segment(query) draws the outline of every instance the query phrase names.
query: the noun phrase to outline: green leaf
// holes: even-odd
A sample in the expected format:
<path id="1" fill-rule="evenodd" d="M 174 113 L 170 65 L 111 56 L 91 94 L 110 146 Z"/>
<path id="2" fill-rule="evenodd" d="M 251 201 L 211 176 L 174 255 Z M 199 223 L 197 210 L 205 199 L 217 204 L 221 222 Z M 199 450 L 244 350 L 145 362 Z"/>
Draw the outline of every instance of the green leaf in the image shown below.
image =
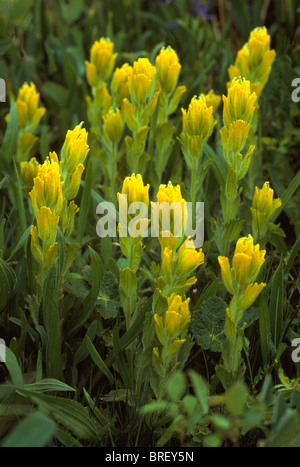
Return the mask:
<path id="1" fill-rule="evenodd" d="M 18 386 L 23 386 L 24 382 L 22 372 L 15 355 L 12 350 L 7 347 L 6 350 L 6 359 L 5 364 L 10 374 L 10 376 L 14 384 Z"/>
<path id="2" fill-rule="evenodd" d="M 225 311 L 227 306 L 225 302 L 218 297 L 211 297 L 203 303 L 200 311 L 196 309 L 193 313 L 192 318 L 192 331 L 196 341 L 204 350 L 211 350 L 215 352 L 220 352 L 221 350 L 220 344 L 225 340 L 225 333 L 224 329 L 225 323 Z"/>
<path id="3" fill-rule="evenodd" d="M 18 137 L 18 115 L 15 103 L 11 97 L 10 106 L 9 119 L 2 146 L 0 152 L 1 170 L 2 168 L 2 163 L 4 163 L 4 170 L 6 174 L 5 164 L 11 160 L 15 151 Z"/>
<path id="4" fill-rule="evenodd" d="M 114 274 L 107 270 L 104 274 L 101 284 L 99 294 L 97 300 L 97 309 L 100 313 L 103 318 L 107 319 L 114 318 L 118 315 L 120 306 L 121 306 L 119 292 L 118 282 L 115 277 Z"/>
<path id="5" fill-rule="evenodd" d="M 93 311 L 95 307 L 99 292 L 102 279 L 104 272 L 104 268 L 101 260 L 99 255 L 89 246 L 90 257 L 91 255 L 92 275 L 92 287 L 90 291 L 86 297 L 82 305 L 76 314 L 72 321 L 70 325 L 69 335 L 76 331 L 86 322 Z"/>
<path id="6" fill-rule="evenodd" d="M 245 405 L 248 398 L 248 390 L 244 383 L 239 381 L 232 386 L 226 394 L 225 401 L 226 407 L 230 414 L 234 416 L 238 416 L 242 414 Z"/>
<path id="7" fill-rule="evenodd" d="M 85 338 L 86 345 L 90 355 L 93 361 L 102 373 L 108 378 L 111 383 L 113 383 L 114 379 L 112 373 L 111 373 L 92 343 L 88 335 Z"/>
<path id="8" fill-rule="evenodd" d="M 177 402 L 180 400 L 184 393 L 186 386 L 186 382 L 184 374 L 181 372 L 177 371 L 172 373 L 168 379 L 167 384 L 167 390 L 169 397 L 170 398 L 172 402 Z"/>
<path id="9" fill-rule="evenodd" d="M 198 399 L 200 405 L 200 409 L 202 414 L 205 415 L 208 413 L 209 406 L 208 405 L 208 388 L 206 383 L 202 377 L 194 371 L 192 369 L 189 373 L 192 382 L 193 388 Z"/>
<path id="10" fill-rule="evenodd" d="M 58 307 L 59 279 L 57 268 L 57 261 L 55 261 L 47 272 L 43 289 L 43 317 L 48 338 L 46 350 L 46 361 L 47 375 L 52 378 L 62 379 L 61 339 L 61 331 L 59 311 Z"/>
<path id="11" fill-rule="evenodd" d="M 16 391 L 25 397 L 29 397 L 38 406 L 41 411 L 55 419 L 59 424 L 67 428 L 81 439 L 95 439 L 97 436 L 97 431 L 94 422 L 90 417 L 88 412 L 84 406 L 77 401 L 61 397 L 52 396 L 38 393 L 33 393 L 23 388 Z"/>
<path id="12" fill-rule="evenodd" d="M 49 392 L 74 391 L 76 390 L 61 381 L 51 378 L 47 378 L 40 381 L 33 383 L 29 384 L 25 384 L 24 388 L 30 391 L 42 393 Z"/>
<path id="13" fill-rule="evenodd" d="M 51 440 L 54 434 L 56 427 L 56 423 L 44 414 L 38 411 L 37 411 L 30 414 L 20 422 L 17 425 L 5 439 L 1 446 L 2 447 L 42 447 L 48 444 Z"/>

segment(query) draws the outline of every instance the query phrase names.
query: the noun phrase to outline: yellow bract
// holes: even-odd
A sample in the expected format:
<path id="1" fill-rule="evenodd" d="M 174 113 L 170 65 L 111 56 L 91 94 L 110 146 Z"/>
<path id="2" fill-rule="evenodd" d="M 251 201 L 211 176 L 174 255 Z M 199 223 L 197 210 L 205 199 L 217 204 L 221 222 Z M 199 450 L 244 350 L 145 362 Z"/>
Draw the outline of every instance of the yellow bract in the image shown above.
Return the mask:
<path id="1" fill-rule="evenodd" d="M 220 95 L 216 95 L 213 90 L 211 90 L 206 94 L 201 94 L 205 97 L 207 106 L 208 108 L 212 106 L 213 108 L 213 112 L 216 112 L 221 102 L 221 97 Z"/>
<path id="2" fill-rule="evenodd" d="M 39 164 L 35 157 L 32 157 L 29 162 L 21 162 L 20 165 L 20 170 L 21 176 L 23 180 L 28 187 L 32 187 L 34 178 L 37 177 Z"/>
<path id="3" fill-rule="evenodd" d="M 163 92 L 167 95 L 171 94 L 175 88 L 180 73 L 181 67 L 177 54 L 170 46 L 166 48 L 162 48 L 155 60 L 155 64 L 158 70 L 159 83 L 161 87 Z"/>
<path id="4" fill-rule="evenodd" d="M 134 62 L 133 68 L 131 76 L 129 80 L 129 92 L 131 97 L 134 104 L 138 105 L 146 103 L 148 98 L 152 98 L 154 89 L 154 80 L 156 72 L 156 67 L 151 64 L 148 58 L 140 58 Z"/>
<path id="5" fill-rule="evenodd" d="M 167 185 L 161 184 L 156 196 L 157 199 L 157 203 L 151 203 L 153 212 L 154 227 L 159 235 L 159 240 L 163 250 L 166 247 L 172 249 L 176 248 L 178 242 L 182 237 L 184 232 L 184 228 L 187 218 L 186 200 L 182 197 L 180 185 L 173 186 L 173 185 L 170 181 Z M 158 225 L 156 225 L 157 219 L 158 221 Z"/>
<path id="6" fill-rule="evenodd" d="M 84 166 L 83 163 L 86 158 L 89 148 L 87 142 L 88 132 L 82 127 L 82 123 L 74 128 L 74 130 L 68 130 L 62 149 L 60 166 L 63 182 L 64 180 L 63 193 L 64 197 L 68 200 L 74 199 L 77 195 L 80 184 L 82 174 L 84 170 Z"/>
<path id="7" fill-rule="evenodd" d="M 141 202 L 149 206 L 149 184 L 145 185 L 144 184 L 142 176 L 139 174 L 133 174 L 129 177 L 126 177 L 123 184 L 121 195 L 127 195 L 127 201 L 128 205 L 135 202 Z M 120 193 L 118 193 L 118 200 L 120 197 Z"/>
<path id="8" fill-rule="evenodd" d="M 232 262 L 232 269 L 230 266 L 228 258 L 220 256 L 218 259 L 221 269 L 222 276 L 224 284 L 228 291 L 233 295 L 239 296 L 239 308 L 247 308 L 252 303 L 265 284 L 253 284 L 259 272 L 261 267 L 265 260 L 265 250 L 260 250 L 259 244 L 254 245 L 253 239 L 251 235 L 240 238 L 237 242 Z"/>
<path id="9" fill-rule="evenodd" d="M 111 109 L 109 112 L 103 115 L 103 121 L 104 121 L 102 129 L 105 137 L 113 144 L 116 145 L 118 144 L 122 136 L 124 128 L 124 123 L 122 115 L 120 109 Z"/>
<path id="10" fill-rule="evenodd" d="M 163 316 L 155 314 L 154 318 L 157 337 L 160 342 L 165 348 L 166 352 L 170 356 L 178 352 L 181 346 L 185 341 L 184 337 L 186 336 L 188 330 L 188 326 L 191 319 L 189 308 L 189 298 L 185 300 L 179 295 L 173 293 L 168 299 L 168 308 Z M 158 354 L 158 350 L 156 347 L 155 353 L 156 359 Z"/>
<path id="11" fill-rule="evenodd" d="M 36 128 L 40 121 L 42 117 L 45 113 L 46 109 L 42 107 L 39 108 L 38 106 L 40 95 L 37 91 L 35 84 L 31 83 L 30 85 L 25 83 L 20 89 L 16 101 L 16 106 L 18 114 L 19 125 L 22 129 L 26 129 L 26 131 L 31 132 Z"/>
<path id="12" fill-rule="evenodd" d="M 184 152 L 189 151 L 189 156 L 197 158 L 201 156 L 203 146 L 211 135 L 217 120 L 213 117 L 213 106 L 208 107 L 205 96 L 203 94 L 198 97 L 193 97 L 189 105 L 188 110 L 182 109 L 182 114 L 183 134 L 182 139 Z"/>
<path id="13" fill-rule="evenodd" d="M 269 182 L 265 182 L 262 188 L 255 187 L 255 192 L 253 197 L 252 206 L 251 208 L 252 212 L 253 228 L 255 232 L 261 236 L 265 234 L 266 232 L 267 225 L 273 214 L 282 204 L 280 198 L 273 199 L 274 194 L 274 190 L 270 188 Z"/>
<path id="14" fill-rule="evenodd" d="M 177 256 L 178 265 L 176 271 L 179 276 L 185 276 L 195 271 L 200 265 L 204 263 L 204 255 L 201 248 L 198 252 L 194 247 L 193 242 L 189 237 L 181 246 L 178 251 Z"/>
<path id="15" fill-rule="evenodd" d="M 264 27 L 259 27 L 251 31 L 248 42 L 238 51 L 234 66 L 232 65 L 227 69 L 231 80 L 235 77 L 242 76 L 249 80 L 251 83 L 251 88 L 257 95 L 259 97 L 268 79 L 271 69 L 272 64 L 275 58 L 276 54 L 275 50 L 270 50 L 270 46 L 271 38 L 266 28 Z"/>
<path id="16" fill-rule="evenodd" d="M 56 215 L 54 211 L 53 213 L 49 207 L 43 206 L 36 214 L 37 221 L 37 225 L 39 236 L 42 240 L 48 242 L 49 245 L 53 245 L 55 241 L 57 232 L 57 228 L 59 221 L 59 216 Z"/>
<path id="17" fill-rule="evenodd" d="M 114 67 L 116 57 L 118 53 L 113 53 L 114 48 L 114 44 L 108 39 L 104 38 L 100 38 L 100 40 L 95 42 L 91 47 L 90 56 L 90 62 L 88 61 L 85 62 L 87 76 L 90 86 L 95 87 L 102 83 L 111 73 Z"/>
<path id="18" fill-rule="evenodd" d="M 255 108 L 255 103 L 257 99 L 255 92 L 251 92 L 250 81 L 240 77 L 238 78 L 234 78 L 228 85 L 228 98 L 223 94 L 223 116 L 224 124 L 228 130 L 231 123 L 241 120 L 245 121 L 246 123 L 250 123 L 252 119 Z"/>
<path id="19" fill-rule="evenodd" d="M 124 63 L 120 68 L 116 68 L 113 74 L 111 84 L 111 90 L 112 94 L 115 98 L 115 104 L 118 105 L 122 102 L 123 99 L 129 96 L 129 81 L 131 77 L 133 68 L 128 63 Z"/>
<path id="20" fill-rule="evenodd" d="M 34 179 L 33 184 L 34 182 L 33 188 L 29 194 L 31 199 L 33 209 L 37 215 L 38 211 L 44 206 L 46 206 L 52 210 L 58 215 L 60 214 L 63 203 L 63 196 L 62 192 L 63 182 L 61 178 L 59 163 L 47 159 L 44 164 L 37 167 L 37 175 Z"/>

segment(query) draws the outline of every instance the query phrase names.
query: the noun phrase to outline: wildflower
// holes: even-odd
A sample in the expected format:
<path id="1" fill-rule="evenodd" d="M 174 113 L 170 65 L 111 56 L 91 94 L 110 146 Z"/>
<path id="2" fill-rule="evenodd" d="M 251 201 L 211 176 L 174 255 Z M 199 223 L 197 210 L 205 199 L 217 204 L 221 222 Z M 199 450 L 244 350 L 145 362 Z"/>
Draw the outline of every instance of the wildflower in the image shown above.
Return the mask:
<path id="1" fill-rule="evenodd" d="M 265 182 L 262 188 L 255 187 L 255 192 L 253 197 L 252 206 L 251 211 L 252 209 L 253 230 L 261 236 L 265 233 L 267 225 L 271 218 L 273 214 L 282 204 L 279 198 L 273 200 L 274 190 L 270 188 L 269 182 Z"/>
<path id="2" fill-rule="evenodd" d="M 179 75 L 181 68 L 177 54 L 170 46 L 166 48 L 163 47 L 160 52 L 156 57 L 155 64 L 158 70 L 158 77 L 160 85 L 163 91 L 166 95 L 170 95 L 174 91 Z"/>
<path id="3" fill-rule="evenodd" d="M 239 78 L 235 78 L 229 83 L 228 88 L 228 98 L 223 94 L 223 114 L 224 124 L 228 131 L 229 130 L 230 124 L 235 122 L 241 120 L 249 124 L 251 122 L 255 108 L 255 104 L 257 97 L 254 91 L 251 94 L 250 81 L 240 77 Z"/>
<path id="4" fill-rule="evenodd" d="M 272 64 L 275 58 L 276 54 L 275 50 L 270 50 L 270 46 L 271 38 L 266 28 L 264 27 L 256 27 L 250 34 L 248 42 L 238 51 L 235 64 L 230 66 L 228 69 L 229 76 L 231 80 L 235 77 L 242 76 L 251 82 L 251 90 L 255 92 L 258 99 L 270 75 Z"/>
<path id="5" fill-rule="evenodd" d="M 164 293 L 183 293 L 189 289 L 197 280 L 195 276 L 192 275 L 199 266 L 204 263 L 204 255 L 201 248 L 198 252 L 194 247 L 189 246 L 194 244 L 189 237 L 181 246 L 178 251 L 165 247 L 163 251 L 162 262 L 162 275 L 165 286 L 163 288 Z"/>
<path id="6" fill-rule="evenodd" d="M 246 309 L 256 298 L 265 285 L 264 283 L 258 284 L 254 282 L 265 260 L 265 250 L 260 250 L 260 245 L 258 244 L 254 245 L 252 236 L 248 235 L 239 239 L 236 245 L 231 268 L 230 266 L 228 258 L 220 256 L 218 259 L 221 269 L 222 277 L 224 284 L 228 291 L 238 299 L 238 307 L 241 309 Z"/>
<path id="7" fill-rule="evenodd" d="M 95 41 L 91 48 L 90 55 L 90 61 L 85 61 L 87 77 L 89 83 L 91 87 L 96 87 L 101 84 L 104 80 L 108 78 L 113 70 L 117 53 L 113 53 L 114 48 L 114 44 L 107 38 L 100 38 L 100 41 Z"/>
<path id="8" fill-rule="evenodd" d="M 216 122 L 216 120 L 213 115 L 213 106 L 208 107 L 205 96 L 201 95 L 198 97 L 193 97 L 190 103 L 187 111 L 182 109 L 182 119 L 183 130 L 181 138 L 181 143 L 184 155 L 189 166 L 191 165 L 190 160 L 194 158 L 199 158 L 202 153 L 203 146 L 211 135 Z"/>
<path id="9" fill-rule="evenodd" d="M 214 114 L 217 110 L 221 102 L 221 96 L 216 94 L 215 94 L 213 90 L 210 90 L 207 94 L 203 94 L 206 100 L 206 103 L 208 108 L 212 106 L 213 108 L 213 109 Z"/>
<path id="10" fill-rule="evenodd" d="M 68 200 L 74 199 L 76 197 L 80 184 L 82 174 L 84 170 L 84 166 L 83 163 L 86 158 L 89 148 L 87 142 L 88 132 L 83 128 L 81 128 L 82 124 L 76 126 L 73 130 L 68 130 L 62 149 L 60 167 L 64 184 L 63 191 L 64 197 Z"/>
<path id="11" fill-rule="evenodd" d="M 140 58 L 134 62 L 132 73 L 129 82 L 129 90 L 132 100 L 135 105 L 145 104 L 149 98 L 152 99 L 154 88 L 154 80 L 156 72 L 156 67 L 151 64 L 148 58 Z"/>
<path id="12" fill-rule="evenodd" d="M 37 176 L 38 172 L 39 163 L 35 157 L 32 157 L 29 162 L 24 162 L 24 161 L 20 163 L 20 170 L 21 176 L 24 182 L 28 187 L 32 187 L 34 178 Z"/>
<path id="13" fill-rule="evenodd" d="M 109 145 L 116 146 L 119 142 L 122 136 L 124 128 L 124 123 L 122 115 L 119 109 L 115 110 L 111 108 L 109 112 L 103 115 L 103 131 L 104 137 L 107 141 Z"/>
<path id="14" fill-rule="evenodd" d="M 164 317 L 155 313 L 154 319 L 155 323 L 157 336 L 162 345 L 170 344 L 170 339 L 180 338 L 185 337 L 189 323 L 191 319 L 189 308 L 189 303 L 190 299 L 183 300 L 182 297 L 173 293 L 168 299 L 168 308 L 164 315 Z"/>
<path id="15" fill-rule="evenodd" d="M 140 202 L 144 203 L 148 208 L 149 202 L 149 184 L 145 185 L 144 184 L 142 176 L 139 174 L 133 174 L 129 177 L 126 177 L 123 183 L 121 195 L 127 195 L 127 201 L 128 205 L 129 205 L 135 202 Z M 120 193 L 118 193 L 118 200 L 120 197 Z"/>
<path id="16" fill-rule="evenodd" d="M 111 86 L 111 92 L 115 99 L 115 104 L 118 105 L 123 101 L 123 99 L 129 97 L 129 81 L 131 77 L 133 68 L 128 63 L 124 63 L 120 68 L 115 69 L 112 77 Z"/>
<path id="17" fill-rule="evenodd" d="M 16 109 L 17 107 L 19 125 L 23 130 L 29 133 L 33 132 L 38 125 L 41 119 L 45 113 L 46 109 L 42 107 L 38 107 L 40 95 L 37 91 L 34 83 L 29 84 L 25 83 L 20 89 L 16 101 Z"/>
<path id="18" fill-rule="evenodd" d="M 59 165 L 58 163 L 47 159 L 42 165 L 38 165 L 37 170 L 37 175 L 33 181 L 33 187 L 29 194 L 34 212 L 37 214 L 40 209 L 44 206 L 48 207 L 58 215 L 60 214 L 63 203 L 63 195 L 62 188 L 64 183 L 61 179 L 61 175 Z"/>
<path id="19" fill-rule="evenodd" d="M 187 218 L 187 208 L 185 199 L 182 197 L 180 185 L 173 186 L 173 185 L 170 181 L 167 185 L 161 184 L 156 196 L 157 200 L 157 203 L 152 203 L 153 215 L 153 227 L 158 234 L 160 243 L 163 249 L 166 247 L 172 249 L 176 248 L 177 244 L 184 234 L 184 228 Z"/>
<path id="20" fill-rule="evenodd" d="M 44 206 L 37 212 L 36 218 L 37 216 L 37 225 L 39 237 L 49 245 L 53 245 L 55 241 L 57 233 L 56 229 L 58 225 L 59 221 L 59 217 L 48 207 Z"/>

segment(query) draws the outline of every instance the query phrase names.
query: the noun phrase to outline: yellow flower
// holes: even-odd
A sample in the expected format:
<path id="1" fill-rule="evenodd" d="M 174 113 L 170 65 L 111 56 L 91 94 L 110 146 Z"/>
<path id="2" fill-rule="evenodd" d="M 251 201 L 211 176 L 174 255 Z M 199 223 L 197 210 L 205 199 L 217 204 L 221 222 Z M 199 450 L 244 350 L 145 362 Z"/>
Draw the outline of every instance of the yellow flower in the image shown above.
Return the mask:
<path id="1" fill-rule="evenodd" d="M 31 250 L 33 255 L 37 261 L 38 262 L 42 264 L 43 262 L 44 257 L 42 248 L 41 247 L 39 244 L 39 240 L 37 228 L 36 226 L 32 225 L 30 232 L 31 236 Z"/>
<path id="2" fill-rule="evenodd" d="M 127 201 L 128 205 L 129 205 L 135 202 L 141 202 L 147 205 L 148 207 L 149 203 L 149 184 L 145 185 L 144 184 L 142 176 L 139 174 L 133 174 L 129 177 L 126 177 L 123 183 L 121 195 L 127 195 Z M 119 196 L 120 198 L 120 193 L 117 194 L 119 200 Z"/>
<path id="3" fill-rule="evenodd" d="M 89 148 L 87 141 L 88 133 L 83 127 L 81 129 L 82 123 L 73 129 L 68 131 L 62 148 L 61 155 L 60 169 L 62 174 L 63 182 L 64 180 L 63 193 L 64 197 L 68 200 L 74 199 L 77 195 L 80 184 L 82 174 L 84 170 L 84 167 L 83 163 L 86 158 Z"/>
<path id="4" fill-rule="evenodd" d="M 253 245 L 253 236 L 249 235 L 246 237 L 240 238 L 237 242 L 234 255 L 232 264 L 234 272 L 234 277 L 237 283 L 242 285 L 246 283 L 252 283 L 256 278 L 261 267 L 265 260 L 264 258 L 266 251 L 264 250 L 260 250 L 260 244 Z"/>
<path id="5" fill-rule="evenodd" d="M 115 104 L 118 105 L 123 101 L 123 99 L 129 96 L 129 81 L 131 77 L 133 68 L 128 63 L 124 63 L 120 68 L 116 68 L 113 74 L 111 84 L 111 90 L 112 94 L 115 98 Z"/>
<path id="6" fill-rule="evenodd" d="M 221 136 L 221 143 L 224 149 L 225 157 L 226 161 L 228 157 L 231 157 L 231 161 L 227 161 L 233 163 L 234 156 L 242 151 L 246 142 L 250 129 L 250 125 L 243 120 L 237 120 L 230 124 L 228 130 L 225 126 L 221 128 L 220 132 Z"/>
<path id="7" fill-rule="evenodd" d="M 245 287 L 255 281 L 261 267 L 265 260 L 265 250 L 260 250 L 259 244 L 254 245 L 252 235 L 247 235 L 249 236 L 240 238 L 237 242 L 232 263 L 232 269 L 230 267 L 228 258 L 220 256 L 218 259 L 221 269 L 222 276 L 224 284 L 228 291 L 233 295 L 237 293 L 241 290 L 244 292 Z"/>
<path id="8" fill-rule="evenodd" d="M 34 178 L 37 177 L 39 164 L 35 157 L 32 157 L 29 162 L 21 162 L 20 165 L 20 170 L 21 176 L 23 180 L 28 187 L 32 187 Z"/>
<path id="9" fill-rule="evenodd" d="M 31 199 L 33 209 L 36 215 L 43 206 L 46 206 L 59 215 L 61 211 L 63 202 L 63 197 L 62 188 L 64 183 L 61 179 L 60 169 L 58 163 L 47 159 L 43 164 L 38 166 L 37 175 L 33 181 L 33 187 L 29 194 Z"/>
<path id="10" fill-rule="evenodd" d="M 206 103 L 208 108 L 212 106 L 213 108 L 213 112 L 215 113 L 219 106 L 221 102 L 221 97 L 220 95 L 216 95 L 213 90 L 210 90 L 207 94 L 203 94 L 206 100 Z"/>
<path id="11" fill-rule="evenodd" d="M 253 226 L 255 231 L 261 235 L 263 235 L 267 226 L 268 221 L 269 221 L 273 214 L 282 204 L 279 198 L 273 200 L 274 190 L 270 188 L 269 182 L 265 182 L 261 190 L 255 186 L 255 192 L 253 197 L 252 206 L 252 212 Z"/>
<path id="12" fill-rule="evenodd" d="M 42 107 L 39 108 L 38 106 L 40 95 L 37 91 L 35 84 L 31 83 L 29 86 L 26 82 L 20 89 L 16 101 L 16 106 L 18 114 L 19 125 L 22 129 L 26 129 L 27 132 L 33 132 L 39 123 L 42 117 L 45 113 L 46 109 Z"/>
<path id="13" fill-rule="evenodd" d="M 166 331 L 167 335 L 172 338 L 173 336 L 179 332 L 181 321 L 181 315 L 175 311 L 170 310 L 172 311 L 167 310 L 166 313 L 165 319 Z"/>
<path id="14" fill-rule="evenodd" d="M 182 339 L 176 338 L 169 346 L 167 351 L 167 355 L 170 356 L 171 356 L 177 353 L 183 344 L 186 340 L 187 339 Z"/>
<path id="15" fill-rule="evenodd" d="M 151 64 L 148 58 L 140 58 L 134 62 L 131 77 L 129 81 L 129 89 L 130 95 L 134 104 L 137 105 L 145 104 L 149 98 L 152 99 L 154 88 L 154 80 L 156 72 L 156 67 Z"/>
<path id="16" fill-rule="evenodd" d="M 56 242 L 55 244 L 51 245 L 48 249 L 45 254 L 45 268 L 47 269 L 50 267 L 57 257 L 58 249 L 58 243 Z"/>
<path id="17" fill-rule="evenodd" d="M 72 200 L 67 206 L 67 203 L 65 199 L 64 201 L 63 208 L 61 213 L 60 220 L 62 226 L 62 230 L 64 235 L 66 238 L 72 233 L 74 225 L 74 220 L 75 216 L 79 211 L 80 210 L 78 206 Z"/>
<path id="18" fill-rule="evenodd" d="M 104 137 L 110 142 L 114 145 L 118 144 L 122 136 L 124 128 L 124 123 L 122 115 L 119 109 L 114 110 L 110 108 L 110 111 L 103 115 L 103 128 Z"/>
<path id="19" fill-rule="evenodd" d="M 180 332 L 185 334 L 188 325 L 191 320 L 191 315 L 189 310 L 189 306 L 190 298 L 183 300 L 181 296 L 174 293 L 167 299 L 168 303 L 168 310 L 171 310 L 176 312 L 180 314 L 181 318 L 180 327 Z"/>
<path id="20" fill-rule="evenodd" d="M 255 284 L 250 284 L 247 286 L 245 291 L 241 299 L 239 300 L 238 304 L 239 308 L 244 309 L 248 308 L 255 300 L 262 290 L 266 285 L 265 283 L 253 283 Z"/>
<path id="21" fill-rule="evenodd" d="M 43 206 L 37 213 L 37 225 L 39 236 L 43 241 L 47 242 L 47 244 L 52 245 L 54 244 L 56 238 L 57 232 L 56 228 L 57 228 L 59 221 L 59 216 L 56 215 L 54 211 L 53 213 L 49 207 Z"/>
<path id="22" fill-rule="evenodd" d="M 256 92 L 258 99 L 270 75 L 272 64 L 275 58 L 276 54 L 275 50 L 270 50 L 271 37 L 265 27 L 256 27 L 250 34 L 248 42 L 238 51 L 234 67 L 232 64 L 228 69 L 229 76 L 231 80 L 235 77 L 242 76 L 251 82 L 251 90 Z"/>
<path id="23" fill-rule="evenodd" d="M 202 153 L 203 146 L 211 135 L 217 120 L 213 117 L 213 106 L 208 107 L 205 96 L 203 94 L 198 97 L 193 97 L 189 105 L 188 110 L 182 109 L 182 117 L 183 133 L 181 139 L 182 147 L 185 157 L 199 158 Z"/>
<path id="24" fill-rule="evenodd" d="M 188 238 L 181 246 L 178 251 L 177 255 L 178 265 L 176 271 L 177 274 L 182 277 L 192 273 L 202 264 L 204 263 L 204 255 L 201 248 L 198 252 L 194 247 L 192 239 Z M 189 245 L 189 247 L 186 246 Z"/>
<path id="25" fill-rule="evenodd" d="M 162 48 L 155 61 L 155 64 L 158 70 L 158 76 L 160 85 L 163 91 L 166 95 L 170 95 L 173 91 L 177 83 L 177 82 L 181 68 L 177 54 L 170 46 L 166 48 Z"/>
<path id="26" fill-rule="evenodd" d="M 115 64 L 117 53 L 113 53 L 114 48 L 114 44 L 107 38 L 100 38 L 100 41 L 95 41 L 91 48 L 90 55 L 90 61 L 85 61 L 87 77 L 90 86 L 95 87 L 102 83 L 111 74 Z"/>
<path id="27" fill-rule="evenodd" d="M 156 196 L 157 200 L 157 203 L 151 203 L 152 207 L 153 226 L 159 235 L 159 240 L 163 250 L 166 246 L 169 248 L 174 249 L 182 237 L 184 232 L 184 228 L 187 218 L 187 209 L 186 202 L 181 193 L 181 188 L 179 184 L 175 186 L 169 181 L 168 185 L 161 184 Z"/>
<path id="28" fill-rule="evenodd" d="M 229 131 L 230 124 L 235 122 L 238 120 L 244 120 L 247 124 L 251 122 L 255 108 L 255 104 L 257 97 L 254 91 L 251 94 L 250 85 L 250 81 L 246 80 L 243 78 L 235 78 L 228 84 L 228 98 L 223 94 L 223 116 L 224 124 Z"/>
<path id="29" fill-rule="evenodd" d="M 63 163 L 63 169 L 69 173 L 73 173 L 75 170 L 78 164 L 83 163 L 86 158 L 89 148 L 87 141 L 88 134 L 85 128 L 82 128 L 83 121 L 72 130 L 68 130 L 62 149 L 61 154 L 61 159 Z"/>

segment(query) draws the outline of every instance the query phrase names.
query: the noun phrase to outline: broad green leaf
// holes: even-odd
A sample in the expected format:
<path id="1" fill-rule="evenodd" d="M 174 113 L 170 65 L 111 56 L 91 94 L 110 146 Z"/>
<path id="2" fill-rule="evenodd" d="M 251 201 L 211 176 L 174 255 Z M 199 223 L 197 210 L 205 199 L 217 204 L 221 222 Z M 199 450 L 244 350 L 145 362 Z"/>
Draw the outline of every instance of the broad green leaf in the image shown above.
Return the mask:
<path id="1" fill-rule="evenodd" d="M 209 349 L 215 352 L 220 352 L 221 350 L 220 344 L 225 340 L 225 333 L 224 329 L 225 321 L 225 312 L 227 305 L 218 297 L 211 297 L 203 303 L 201 310 L 193 310 L 192 319 L 192 331 L 196 341 L 203 349 L 207 350 Z"/>
<path id="2" fill-rule="evenodd" d="M 237 416 L 241 415 L 244 409 L 246 402 L 248 398 L 248 390 L 244 383 L 238 380 L 228 391 L 225 398 L 225 402 L 227 409 L 232 416 Z"/>
<path id="3" fill-rule="evenodd" d="M 114 318 L 118 315 L 120 306 L 121 306 L 120 300 L 118 283 L 114 275 L 109 271 L 105 271 L 101 284 L 99 294 L 97 300 L 97 309 L 100 313 L 103 318 L 107 319 Z"/>
<path id="4" fill-rule="evenodd" d="M 54 434 L 56 427 L 55 422 L 43 413 L 37 411 L 30 414 L 25 418 L 21 420 L 5 439 L 1 446 L 2 447 L 44 447 L 50 442 Z"/>

